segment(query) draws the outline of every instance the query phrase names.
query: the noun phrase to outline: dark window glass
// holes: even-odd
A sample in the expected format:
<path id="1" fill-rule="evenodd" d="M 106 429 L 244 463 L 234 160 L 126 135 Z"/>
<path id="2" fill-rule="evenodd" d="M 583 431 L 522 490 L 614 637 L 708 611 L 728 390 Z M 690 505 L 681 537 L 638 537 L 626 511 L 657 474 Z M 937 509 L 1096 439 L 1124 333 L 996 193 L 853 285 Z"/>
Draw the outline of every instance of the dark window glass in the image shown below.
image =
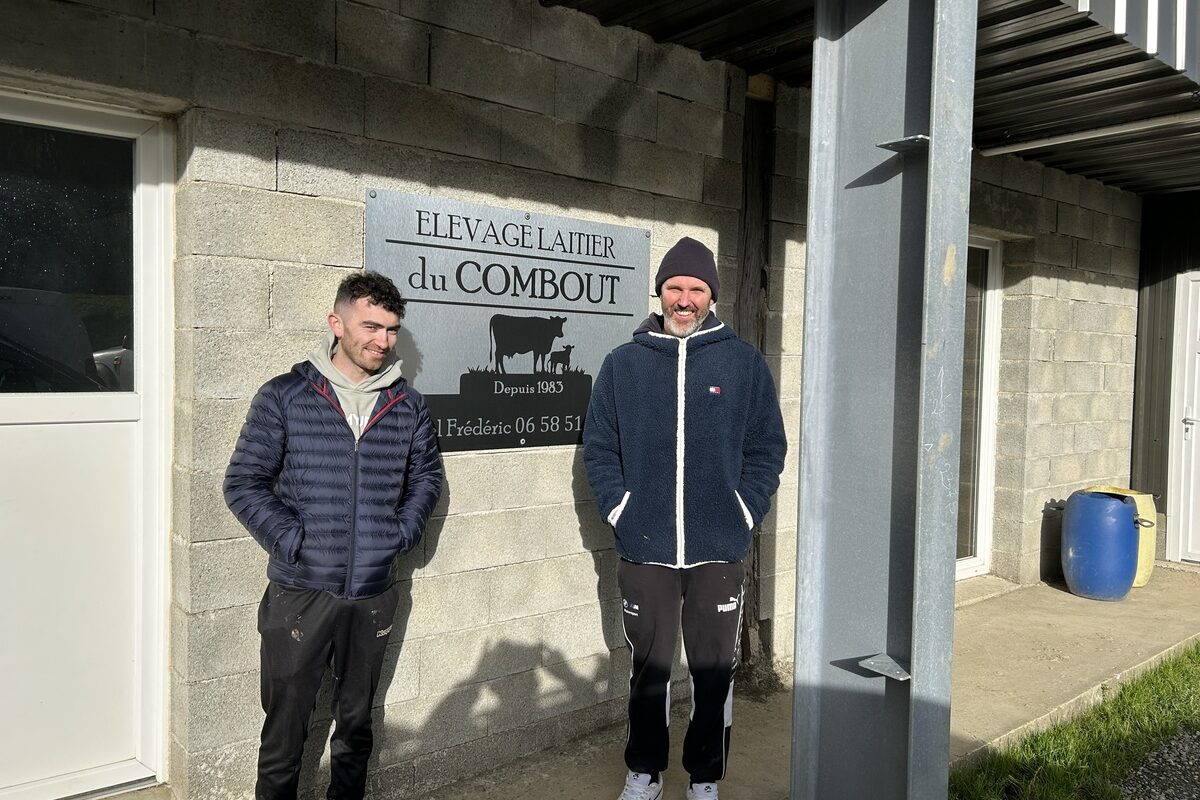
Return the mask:
<path id="1" fill-rule="evenodd" d="M 0 121 L 0 392 L 132 391 L 133 387 L 133 141 Z"/>
<path id="2" fill-rule="evenodd" d="M 961 437 L 957 558 L 976 556 L 977 492 L 978 481 L 982 367 L 984 308 L 989 251 L 978 248 L 968 248 L 966 289 Z"/>

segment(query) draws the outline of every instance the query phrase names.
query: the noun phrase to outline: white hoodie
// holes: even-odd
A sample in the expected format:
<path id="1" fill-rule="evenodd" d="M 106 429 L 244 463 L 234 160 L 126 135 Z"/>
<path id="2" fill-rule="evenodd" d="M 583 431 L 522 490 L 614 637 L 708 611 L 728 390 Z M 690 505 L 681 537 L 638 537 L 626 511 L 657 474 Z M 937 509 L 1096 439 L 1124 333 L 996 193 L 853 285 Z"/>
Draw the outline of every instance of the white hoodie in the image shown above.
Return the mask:
<path id="1" fill-rule="evenodd" d="M 369 420 L 376 404 L 379 392 L 393 385 L 401 376 L 401 362 L 396 356 L 394 350 L 387 355 L 379 371 L 357 384 L 353 382 L 333 364 L 332 357 L 339 343 L 331 331 L 322 346 L 318 346 L 309 356 L 309 360 L 332 384 L 347 421 L 356 439 L 361 436 L 363 428 Z"/>

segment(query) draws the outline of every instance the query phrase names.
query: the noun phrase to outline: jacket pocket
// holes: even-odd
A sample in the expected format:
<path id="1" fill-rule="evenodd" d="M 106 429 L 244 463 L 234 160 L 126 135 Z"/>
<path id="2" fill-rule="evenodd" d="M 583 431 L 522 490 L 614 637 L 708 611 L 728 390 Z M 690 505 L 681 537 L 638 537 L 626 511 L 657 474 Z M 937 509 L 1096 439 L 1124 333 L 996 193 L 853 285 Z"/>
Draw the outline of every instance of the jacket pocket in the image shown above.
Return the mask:
<path id="1" fill-rule="evenodd" d="M 618 523 L 619 519 L 623 513 L 631 496 L 631 491 L 626 491 L 623 496 L 619 504 L 607 515 L 607 523 L 615 529 Z"/>
<path id="2" fill-rule="evenodd" d="M 735 488 L 734 495 L 741 511 L 748 530 L 752 530 L 754 526 L 753 516 L 739 493 Z"/>

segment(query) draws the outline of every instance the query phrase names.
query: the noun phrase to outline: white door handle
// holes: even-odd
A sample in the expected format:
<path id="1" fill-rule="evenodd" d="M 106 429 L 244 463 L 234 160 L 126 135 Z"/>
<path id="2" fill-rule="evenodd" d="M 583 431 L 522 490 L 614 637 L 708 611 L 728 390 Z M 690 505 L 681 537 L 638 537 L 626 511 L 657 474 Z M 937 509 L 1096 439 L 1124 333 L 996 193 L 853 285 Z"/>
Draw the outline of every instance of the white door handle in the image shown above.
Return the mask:
<path id="1" fill-rule="evenodd" d="M 1194 418 L 1188 417 L 1183 417 L 1182 422 L 1186 425 L 1192 425 L 1197 424 L 1200 420 Z"/>

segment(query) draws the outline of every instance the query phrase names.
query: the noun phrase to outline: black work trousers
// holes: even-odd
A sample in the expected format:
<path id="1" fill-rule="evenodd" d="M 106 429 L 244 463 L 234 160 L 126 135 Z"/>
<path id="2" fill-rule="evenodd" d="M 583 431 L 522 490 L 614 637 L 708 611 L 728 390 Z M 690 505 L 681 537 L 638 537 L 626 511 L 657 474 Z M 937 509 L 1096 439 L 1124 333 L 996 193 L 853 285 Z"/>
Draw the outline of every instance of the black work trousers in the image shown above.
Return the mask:
<path id="1" fill-rule="evenodd" d="M 294 588 L 270 582 L 259 607 L 258 626 L 261 637 L 261 699 L 266 718 L 262 729 L 255 800 L 292 800 L 296 798 L 303 747 L 325 669 L 332 664 L 333 678 L 332 713 L 335 725 L 331 740 L 331 780 L 327 795 L 330 800 L 360 800 L 364 797 L 368 760 L 372 750 L 371 709 L 398 600 L 399 586 L 393 586 L 378 596 L 361 599 L 340 598 L 324 591 Z"/>
<path id="2" fill-rule="evenodd" d="M 629 770 L 646 773 L 662 772 L 668 766 L 671 671 L 681 619 L 684 645 L 692 686 L 692 711 L 683 747 L 683 765 L 693 782 L 715 782 L 724 778 L 732 719 L 733 677 L 739 654 L 742 595 L 745 570 L 744 563 L 715 563 L 680 569 L 620 561 L 617 569 L 623 604 L 622 613 L 626 638 L 632 653 L 629 710 L 629 735 L 624 757 Z"/>

